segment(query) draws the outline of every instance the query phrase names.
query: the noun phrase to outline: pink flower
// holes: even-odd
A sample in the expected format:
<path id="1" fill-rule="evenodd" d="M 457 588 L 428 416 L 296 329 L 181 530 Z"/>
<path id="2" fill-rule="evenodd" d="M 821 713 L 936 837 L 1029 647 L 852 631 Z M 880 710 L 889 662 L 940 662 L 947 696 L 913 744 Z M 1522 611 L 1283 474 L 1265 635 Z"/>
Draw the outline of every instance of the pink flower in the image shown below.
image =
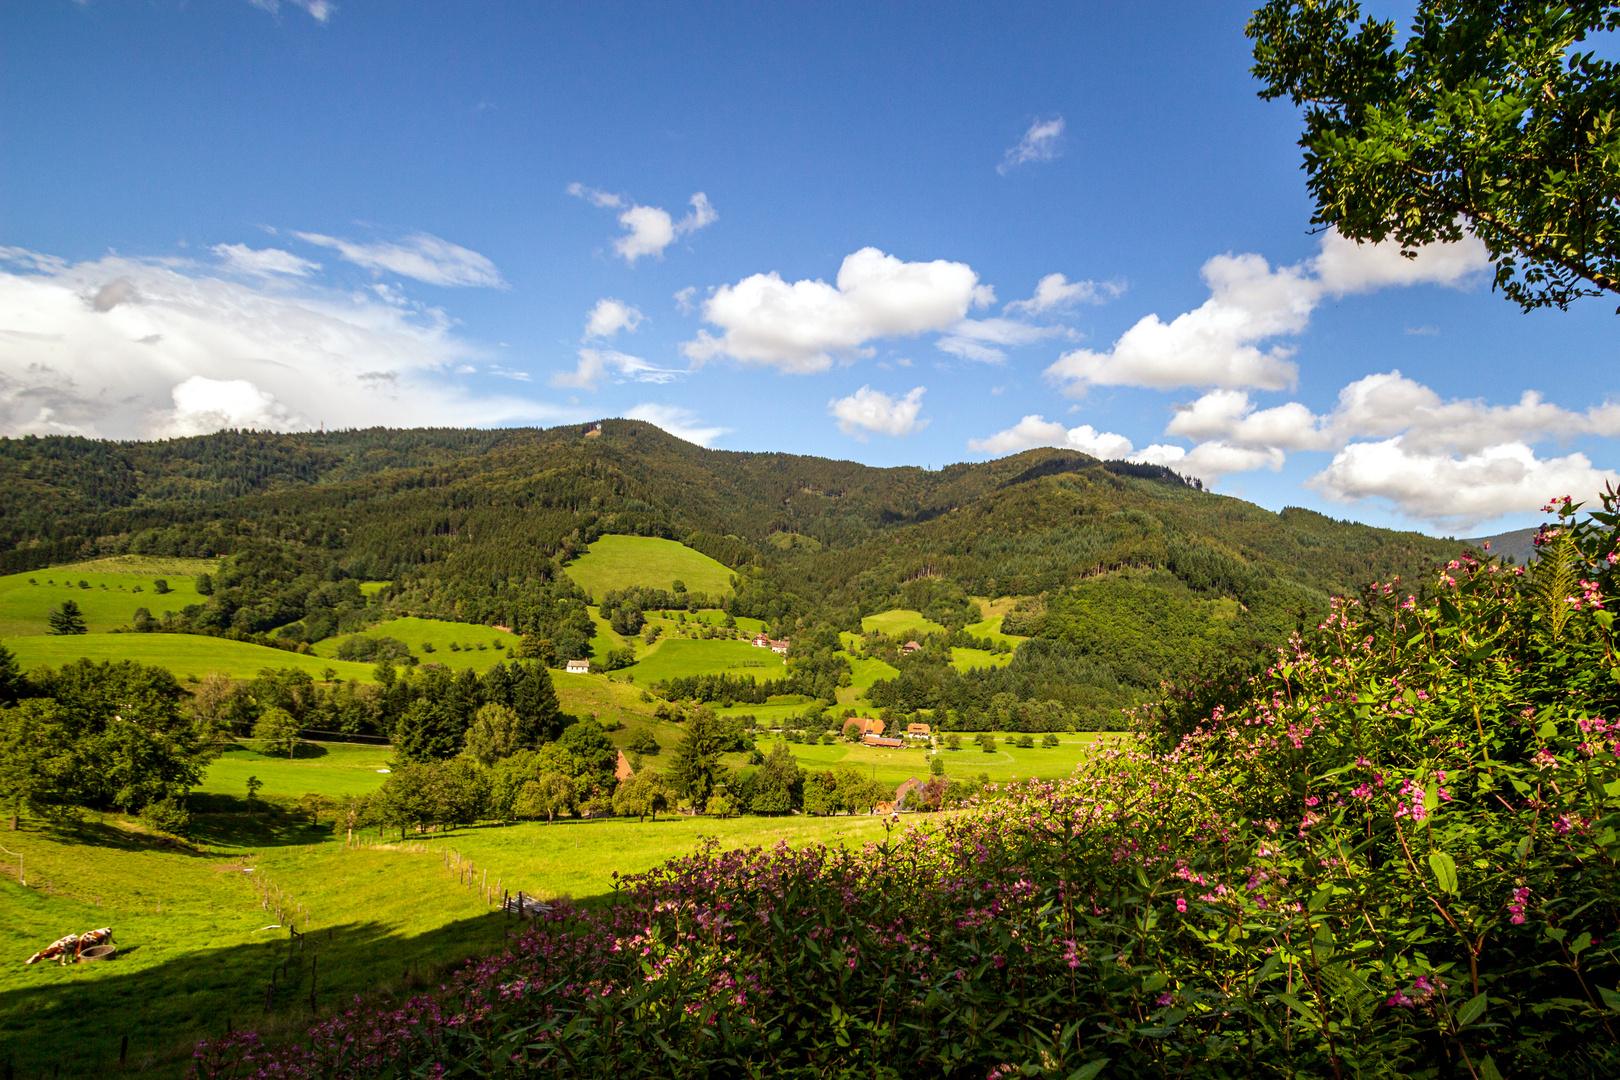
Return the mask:
<path id="1" fill-rule="evenodd" d="M 1187 909 L 1187 901 L 1183 898 L 1178 898 L 1176 901 L 1176 910 L 1181 913 L 1185 913 Z"/>

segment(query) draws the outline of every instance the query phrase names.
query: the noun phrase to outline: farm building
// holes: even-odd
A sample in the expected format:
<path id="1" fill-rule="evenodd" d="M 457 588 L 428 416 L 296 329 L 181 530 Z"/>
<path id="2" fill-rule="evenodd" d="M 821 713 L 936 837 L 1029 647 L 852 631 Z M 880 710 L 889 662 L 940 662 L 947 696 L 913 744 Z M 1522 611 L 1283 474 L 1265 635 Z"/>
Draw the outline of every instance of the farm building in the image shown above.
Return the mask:
<path id="1" fill-rule="evenodd" d="M 911 739 L 917 739 L 926 740 L 930 738 L 931 734 L 931 728 L 929 724 L 923 723 L 909 723 L 906 728 L 905 737 Z"/>
<path id="2" fill-rule="evenodd" d="M 588 660 L 577 659 L 567 661 L 566 668 L 567 672 L 573 674 L 584 674 L 589 672 L 590 665 Z"/>
<path id="3" fill-rule="evenodd" d="M 752 641 L 753 646 L 761 648 L 768 648 L 774 653 L 781 655 L 786 655 L 790 647 L 790 639 L 772 639 L 763 633 L 759 633 Z"/>
<path id="4" fill-rule="evenodd" d="M 864 745 L 894 748 L 900 748 L 905 746 L 905 740 L 898 738 L 892 738 L 871 734 L 863 735 L 862 741 Z"/>
<path id="5" fill-rule="evenodd" d="M 885 724 L 879 719 L 871 718 L 853 717 L 843 725 L 846 729 L 850 723 L 859 724 L 859 732 L 863 737 L 873 735 L 881 736 L 885 729 Z"/>
<path id="6" fill-rule="evenodd" d="M 901 649 L 902 653 L 908 655 L 920 651 L 922 648 L 921 644 L 914 639 L 905 643 Z"/>

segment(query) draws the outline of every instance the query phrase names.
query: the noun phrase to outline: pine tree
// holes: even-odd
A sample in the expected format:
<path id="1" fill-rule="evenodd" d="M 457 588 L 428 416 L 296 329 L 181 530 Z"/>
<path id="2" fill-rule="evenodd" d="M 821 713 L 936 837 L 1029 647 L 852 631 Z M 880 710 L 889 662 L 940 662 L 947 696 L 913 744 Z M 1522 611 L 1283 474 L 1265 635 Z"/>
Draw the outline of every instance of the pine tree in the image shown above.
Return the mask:
<path id="1" fill-rule="evenodd" d="M 690 801 L 693 807 L 701 812 L 714 790 L 720 752 L 719 747 L 721 732 L 711 713 L 703 709 L 690 720 L 669 771 L 669 777 L 678 792 Z"/>
<path id="2" fill-rule="evenodd" d="M 550 674 L 544 665 L 532 662 L 516 665 L 511 705 L 519 720 L 519 745 L 534 746 L 557 738 L 562 728 L 560 708 Z"/>
<path id="3" fill-rule="evenodd" d="M 454 755 L 458 749 L 455 733 L 455 718 L 443 704 L 424 698 L 416 701 L 405 711 L 396 724 L 392 736 L 393 744 L 403 761 L 426 763 L 445 759 Z"/>
<path id="4" fill-rule="evenodd" d="M 13 705 L 22 697 L 26 695 L 27 684 L 13 653 L 0 643 L 0 707 Z"/>
<path id="5" fill-rule="evenodd" d="M 87 633 L 87 626 L 84 617 L 76 601 L 69 598 L 48 613 L 48 621 L 51 635 L 73 635 Z"/>

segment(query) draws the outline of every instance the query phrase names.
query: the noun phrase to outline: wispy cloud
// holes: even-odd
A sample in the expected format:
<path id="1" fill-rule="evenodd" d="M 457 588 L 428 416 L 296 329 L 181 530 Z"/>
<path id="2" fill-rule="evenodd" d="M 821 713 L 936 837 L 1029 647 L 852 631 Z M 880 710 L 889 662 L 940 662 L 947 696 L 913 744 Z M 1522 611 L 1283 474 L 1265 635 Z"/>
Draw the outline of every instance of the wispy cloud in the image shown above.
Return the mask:
<path id="1" fill-rule="evenodd" d="M 705 424 L 691 411 L 681 407 L 655 403 L 640 403 L 624 414 L 626 418 L 640 420 L 654 425 L 674 436 L 700 446 L 707 447 L 720 437 L 729 433 L 733 429 Z"/>
<path id="2" fill-rule="evenodd" d="M 1060 115 L 1050 119 L 1035 121 L 1026 132 L 1020 142 L 1006 151 L 1002 161 L 997 167 L 998 173 L 1005 175 L 1011 170 L 1027 163 L 1051 161 L 1061 154 L 1061 137 L 1065 127 L 1065 121 Z"/>
<path id="3" fill-rule="evenodd" d="M 481 254 L 424 232 L 418 232 L 397 243 L 363 243 L 316 233 L 296 232 L 296 236 L 308 243 L 333 249 L 349 262 L 373 271 L 387 271 L 437 286 L 507 288 L 506 284 L 492 262 Z"/>

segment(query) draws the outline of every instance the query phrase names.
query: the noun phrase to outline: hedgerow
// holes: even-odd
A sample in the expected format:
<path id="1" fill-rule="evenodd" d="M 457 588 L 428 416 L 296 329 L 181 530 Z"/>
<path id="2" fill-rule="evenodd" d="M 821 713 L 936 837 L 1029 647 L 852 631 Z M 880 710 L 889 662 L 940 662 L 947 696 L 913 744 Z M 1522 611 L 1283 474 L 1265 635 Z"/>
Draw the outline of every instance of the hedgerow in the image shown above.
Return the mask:
<path id="1" fill-rule="evenodd" d="M 1415 593 L 1392 581 L 1340 602 L 1319 629 L 1294 639 L 1236 696 L 1193 723 L 1171 709 L 1147 718 L 1132 741 L 1099 752 L 1065 782 L 1031 784 L 863 849 L 705 851 L 621 883 L 610 903 L 586 910 L 563 905 L 431 994 L 390 1008 L 356 1008 L 316 1027 L 307 1042 L 271 1047 L 244 1033 L 198 1048 L 198 1075 L 285 1077 L 479 1076 L 874 1077 L 1596 1077 L 1620 1074 L 1620 887 L 1615 866 L 1620 809 L 1620 665 L 1612 635 L 1617 519 L 1613 498 L 1584 521 L 1566 499 L 1534 571 L 1456 560 Z"/>

